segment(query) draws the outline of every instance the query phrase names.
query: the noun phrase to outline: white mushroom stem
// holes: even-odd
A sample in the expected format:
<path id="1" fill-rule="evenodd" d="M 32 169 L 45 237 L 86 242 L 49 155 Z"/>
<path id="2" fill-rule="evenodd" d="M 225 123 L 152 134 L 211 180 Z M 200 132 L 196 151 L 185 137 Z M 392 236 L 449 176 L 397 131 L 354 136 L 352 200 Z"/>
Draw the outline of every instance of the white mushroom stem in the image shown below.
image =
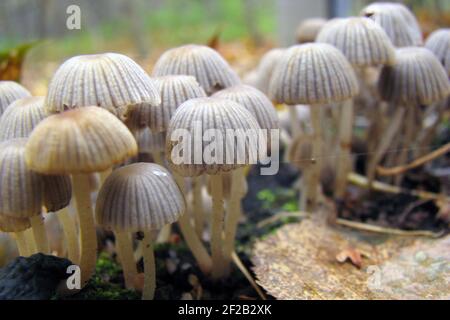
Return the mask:
<path id="1" fill-rule="evenodd" d="M 307 202 L 307 206 L 308 210 L 315 210 L 317 205 L 317 192 L 320 182 L 321 159 L 322 151 L 322 141 L 321 118 L 321 113 L 320 108 L 323 106 L 315 105 L 310 107 L 311 123 L 312 127 L 314 131 L 313 136 L 313 154 L 314 162 L 311 167 L 310 182 L 306 187 Z"/>
<path id="2" fill-rule="evenodd" d="M 235 248 L 235 239 L 238 225 L 240 217 L 242 212 L 241 207 L 241 203 L 243 191 L 243 186 L 245 182 L 245 177 L 244 168 L 242 167 L 237 169 L 232 172 L 231 185 L 231 190 L 230 199 L 227 206 L 227 211 L 225 229 L 224 254 L 224 264 L 226 269 L 225 276 L 229 274 L 230 270 L 230 266 L 232 259 L 232 254 Z"/>
<path id="3" fill-rule="evenodd" d="M 20 231 L 22 232 L 15 232 L 15 238 L 18 250 L 20 256 L 26 257 L 30 255 L 30 251 L 29 253 L 26 237 L 24 231 Z"/>
<path id="4" fill-rule="evenodd" d="M 292 139 L 295 139 L 301 132 L 300 124 L 299 124 L 297 112 L 295 104 L 291 106 L 287 106 L 289 110 L 290 121 L 291 125 L 291 135 Z"/>
<path id="5" fill-rule="evenodd" d="M 30 228 L 25 231 L 24 232 L 25 238 L 27 242 L 28 251 L 29 255 L 30 255 L 34 254 L 38 252 L 36 242 L 34 238 L 33 232 L 34 231 Z"/>
<path id="6" fill-rule="evenodd" d="M 188 215 L 186 214 L 181 215 L 178 221 L 183 237 L 197 262 L 201 271 L 205 274 L 209 274 L 212 269 L 212 261 L 206 249 L 200 239 L 196 233 L 194 228 L 192 225 Z M 185 194 L 184 178 L 174 172 L 174 177 L 183 195 Z"/>
<path id="7" fill-rule="evenodd" d="M 57 216 L 61 225 L 66 241 L 67 250 L 68 254 L 68 259 L 75 264 L 79 264 L 79 248 L 77 230 L 76 226 L 76 222 L 70 214 L 67 207 L 60 210 L 57 214 Z"/>
<path id="8" fill-rule="evenodd" d="M 49 247 L 46 230 L 44 224 L 44 220 L 43 216 L 41 214 L 30 217 L 30 221 L 36 245 L 38 252 L 44 253 L 45 254 L 49 254 L 50 252 Z"/>
<path id="9" fill-rule="evenodd" d="M 223 231 L 224 211 L 223 204 L 223 191 L 222 176 L 220 173 L 215 175 L 211 175 L 212 202 L 213 210 L 211 228 L 211 241 L 212 263 L 213 263 L 212 270 L 212 279 L 219 279 L 223 275 L 225 271 L 224 267 L 223 252 L 223 239 L 222 235 Z"/>
<path id="10" fill-rule="evenodd" d="M 420 132 L 421 128 L 417 128 L 415 116 L 415 108 L 417 108 L 413 105 L 407 108 L 406 115 L 406 120 L 403 125 L 404 129 L 404 134 L 401 145 L 398 158 L 397 159 L 396 166 L 404 165 L 407 161 L 409 152 L 412 148 L 412 144 L 414 143 L 415 134 L 416 130 Z M 395 185 L 400 186 L 402 180 L 404 175 L 400 174 L 395 177 Z"/>
<path id="11" fill-rule="evenodd" d="M 344 102 L 341 106 L 341 115 L 339 129 L 339 151 L 340 149 L 338 160 L 336 173 L 335 194 L 336 198 L 341 198 L 344 196 L 347 184 L 347 176 L 350 171 L 352 171 L 351 158 L 351 142 L 352 138 L 354 113 L 353 104 L 353 100 L 351 99 Z"/>
<path id="12" fill-rule="evenodd" d="M 367 172 L 368 181 L 370 187 L 375 178 L 376 170 L 377 165 L 380 163 L 384 155 L 390 146 L 401 125 L 405 111 L 405 108 L 399 106 L 396 110 L 391 122 L 386 132 L 383 136 L 378 146 L 371 158 Z"/>
<path id="13" fill-rule="evenodd" d="M 97 241 L 96 230 L 94 220 L 94 215 L 91 198 L 90 189 L 89 176 L 85 174 L 77 174 L 72 176 L 73 188 L 78 214 L 80 233 L 81 248 L 80 253 L 80 261 L 79 265 L 81 270 L 81 283 L 83 287 L 86 284 L 94 272 L 97 256 Z"/>
<path id="14" fill-rule="evenodd" d="M 153 247 L 152 237 L 152 233 L 147 231 L 148 232 L 144 232 L 143 245 L 144 274 L 144 283 L 142 295 L 142 300 L 153 300 L 156 287 L 156 282 L 155 261 Z"/>
<path id="15" fill-rule="evenodd" d="M 104 171 L 100 172 L 99 173 L 99 178 L 100 182 L 99 183 L 99 187 L 101 187 L 106 179 L 111 173 L 112 172 L 112 168 L 110 168 Z M 91 185 L 90 187 L 90 191 L 92 189 Z"/>
<path id="16" fill-rule="evenodd" d="M 136 264 L 134 258 L 134 253 L 132 244 L 132 240 L 129 232 L 119 231 L 114 231 L 115 237 L 115 243 L 116 249 L 123 271 L 125 281 L 125 285 L 127 289 L 134 289 L 136 285 L 134 285 L 137 274 L 137 269 Z"/>
<path id="17" fill-rule="evenodd" d="M 193 212 L 195 224 L 195 230 L 199 238 L 202 239 L 203 235 L 203 230 L 205 223 L 205 219 L 203 207 L 202 194 L 202 176 L 198 177 L 193 177 Z"/>
<path id="18" fill-rule="evenodd" d="M 302 170 L 301 186 L 299 204 L 299 209 L 302 211 L 307 211 L 308 192 L 311 188 L 307 187 L 311 185 L 311 179 L 313 168 L 310 167 L 312 166 L 308 166 Z"/>
<path id="19" fill-rule="evenodd" d="M 156 242 L 159 243 L 165 243 L 169 242 L 172 229 L 170 224 L 163 226 L 160 230 L 158 234 Z"/>

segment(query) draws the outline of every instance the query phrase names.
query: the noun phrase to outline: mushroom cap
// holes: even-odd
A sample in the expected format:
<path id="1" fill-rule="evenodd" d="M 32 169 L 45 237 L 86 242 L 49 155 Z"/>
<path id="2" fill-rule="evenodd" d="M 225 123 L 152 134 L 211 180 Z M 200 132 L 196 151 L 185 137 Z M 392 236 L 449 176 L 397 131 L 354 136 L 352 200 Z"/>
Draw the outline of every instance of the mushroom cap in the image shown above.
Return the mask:
<path id="1" fill-rule="evenodd" d="M 298 26 L 296 30 L 296 36 L 297 42 L 301 44 L 315 41 L 317 36 L 321 30 L 323 26 L 327 23 L 327 20 L 323 18 L 310 18 L 302 21 Z"/>
<path id="2" fill-rule="evenodd" d="M 258 65 L 257 70 L 258 78 L 256 83 L 256 87 L 260 90 L 266 94 L 268 94 L 269 90 L 270 81 L 274 70 L 276 65 L 282 56 L 286 49 L 282 48 L 274 48 L 265 53 L 262 57 Z"/>
<path id="3" fill-rule="evenodd" d="M 317 37 L 317 42 L 327 43 L 332 45 L 339 49 L 346 57 L 351 64 L 358 67 L 365 67 L 383 64 L 391 65 L 395 63 L 395 49 L 386 33 L 379 25 L 369 18 L 361 17 L 352 17 L 343 19 L 336 19 L 325 25 Z"/>
<path id="4" fill-rule="evenodd" d="M 369 5 L 361 11 L 361 15 L 369 18 L 373 20 L 381 26 L 391 40 L 394 46 L 398 47 L 419 46 L 423 44 L 422 33 L 420 27 L 413 13 L 404 5 L 400 3 L 378 2 Z"/>
<path id="5" fill-rule="evenodd" d="M 434 53 L 446 70 L 449 77 L 450 77 L 450 28 L 441 29 L 437 30 L 430 34 L 426 41 L 425 46 L 427 48 Z"/>
<path id="6" fill-rule="evenodd" d="M 277 113 L 272 103 L 264 93 L 253 87 L 246 85 L 237 85 L 222 90 L 214 94 L 213 97 L 232 100 L 238 103 L 250 111 L 257 121 L 261 129 L 279 129 L 278 117 Z"/>
<path id="7" fill-rule="evenodd" d="M 168 51 L 164 52 L 156 63 L 153 70 L 153 76 L 180 75 L 190 75 L 195 77 L 208 95 L 210 95 L 217 91 L 240 83 L 239 77 L 231 68 L 222 56 L 218 52 L 208 46 L 190 44 L 167 50 Z"/>
<path id="8" fill-rule="evenodd" d="M 72 174 L 98 172 L 103 171 L 128 158 L 137 154 L 137 144 L 132 134 L 124 124 L 109 112 L 101 108 L 90 106 L 71 110 L 50 116 L 45 119 L 34 129 L 27 142 L 25 155 L 27 164 L 35 171 L 46 174 Z"/>
<path id="9" fill-rule="evenodd" d="M 17 100 L 11 103 L 5 110 L 3 114 L 0 118 L 0 141 L 3 141 L 16 138 L 28 137 L 35 126 L 47 116 L 47 114 L 44 110 L 44 97 L 25 97 Z"/>
<path id="10" fill-rule="evenodd" d="M 289 147 L 287 152 L 288 160 L 292 165 L 301 170 L 308 168 L 312 164 L 313 152 L 313 137 L 310 135 L 299 135 L 294 139 Z"/>
<path id="11" fill-rule="evenodd" d="M 25 158 L 25 149 L 26 139 L 22 138 L 20 139 L 14 139 L 0 143 L 0 214 L 16 218 L 27 218 L 41 213 L 43 198 L 43 184 L 42 175 L 33 171 L 26 165 Z"/>
<path id="12" fill-rule="evenodd" d="M 45 103 L 46 110 L 50 113 L 58 113 L 70 109 L 89 106 L 96 106 L 104 108 L 116 115 L 121 116 L 137 104 L 145 103 L 153 106 L 160 104 L 160 97 L 149 75 L 135 62 L 127 56 L 115 53 L 103 53 L 105 54 L 83 55 L 73 57 L 64 62 L 57 70 L 50 82 Z"/>
<path id="13" fill-rule="evenodd" d="M 180 215 L 184 214 L 186 207 L 184 198 L 178 186 L 168 170 L 161 166 L 151 163 L 136 163 L 114 170 L 111 174 L 105 181 L 99 192 L 96 207 L 96 212 L 97 222 L 104 227 L 119 231 L 130 231 L 134 232 L 152 230 L 161 228 L 165 225 L 177 221 Z"/>
<path id="14" fill-rule="evenodd" d="M 141 129 L 146 126 L 149 126 L 153 132 L 161 132 L 166 131 L 171 117 L 177 108 L 184 102 L 190 99 L 201 97 L 206 97 L 206 93 L 193 76 L 181 75 L 168 75 L 170 76 L 155 77 L 154 80 L 155 85 L 161 97 L 161 104 L 147 108 L 139 108 L 137 115 L 133 110 L 131 113 L 130 125 L 132 128 L 136 127 Z"/>
<path id="15" fill-rule="evenodd" d="M 166 132 L 153 133 L 148 127 L 143 129 L 139 130 L 134 134 L 138 145 L 139 153 L 146 153 L 163 152 L 165 149 L 165 142 Z"/>
<path id="16" fill-rule="evenodd" d="M 70 203 L 72 196 L 72 186 L 70 177 L 67 175 L 43 175 L 44 189 L 44 205 L 48 212 L 56 212 L 68 206 Z"/>
<path id="17" fill-rule="evenodd" d="M 14 218 L 10 217 L 0 214 L 0 231 L 9 233 L 10 232 L 21 232 L 26 230 L 30 228 L 31 224 L 29 218 Z"/>
<path id="18" fill-rule="evenodd" d="M 233 170 L 239 167 L 249 164 L 251 159 L 247 144 L 244 151 L 245 155 L 239 154 L 243 161 L 238 161 L 237 154 L 239 144 L 236 138 L 232 142 L 226 140 L 227 133 L 227 129 L 235 134 L 239 131 L 247 133 L 254 133 L 259 132 L 260 128 L 257 121 L 247 109 L 234 101 L 220 98 L 209 98 L 198 98 L 189 100 L 182 104 L 175 113 L 170 122 L 166 138 L 166 155 L 170 167 L 182 176 L 197 176 L 204 173 L 212 175 Z M 210 155 L 212 152 L 209 145 L 216 142 L 214 136 L 209 143 L 203 141 L 202 136 L 213 130 L 213 134 L 217 133 L 218 143 L 215 145 L 219 148 L 222 147 L 222 152 L 215 155 L 218 163 L 210 159 L 205 159 L 204 155 Z M 179 155 L 178 144 L 190 146 L 191 152 L 184 150 L 188 154 Z M 182 136 L 186 141 L 178 141 L 178 130 L 182 130 L 190 135 L 189 137 Z M 174 162 L 172 151 L 183 159 Z M 196 131 L 201 131 L 199 139 Z M 231 155 L 235 155 L 232 159 L 228 159 Z M 172 136 L 175 141 L 171 141 Z M 201 159 L 197 159 L 199 154 Z"/>
<path id="19" fill-rule="evenodd" d="M 7 107 L 14 101 L 18 99 L 27 97 L 31 97 L 31 93 L 24 87 L 18 83 L 11 81 L 0 81 L 0 117 Z"/>
<path id="20" fill-rule="evenodd" d="M 426 48 L 412 47 L 397 49 L 396 54 L 396 64 L 393 66 L 384 66 L 381 72 L 378 83 L 378 90 L 383 100 L 405 105 L 414 104 L 428 105 L 434 102 L 441 101 L 449 95 L 450 91 L 450 84 L 446 73 L 443 67 L 433 53 Z"/>
<path id="21" fill-rule="evenodd" d="M 310 44 L 295 45 L 287 49 L 280 61 L 276 66 L 270 84 L 269 95 L 276 103 L 284 103 L 289 105 L 304 104 L 325 104 L 344 101 L 355 96 L 359 90 L 358 82 L 355 74 L 350 64 L 343 54 L 337 49 L 329 44 L 321 43 L 308 43 Z"/>

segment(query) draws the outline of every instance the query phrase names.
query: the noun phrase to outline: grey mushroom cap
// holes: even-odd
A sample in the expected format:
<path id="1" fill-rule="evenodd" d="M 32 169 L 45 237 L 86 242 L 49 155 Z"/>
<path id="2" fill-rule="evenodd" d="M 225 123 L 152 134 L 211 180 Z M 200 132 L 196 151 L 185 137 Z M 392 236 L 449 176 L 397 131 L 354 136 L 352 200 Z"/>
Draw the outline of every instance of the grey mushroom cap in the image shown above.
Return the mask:
<path id="1" fill-rule="evenodd" d="M 383 100 L 403 105 L 416 104 L 426 105 L 443 100 L 450 94 L 450 85 L 446 71 L 432 52 L 425 48 L 415 47 L 397 49 L 397 63 L 393 66 L 384 66 L 381 72 L 378 83 L 378 90 Z"/>
<path id="2" fill-rule="evenodd" d="M 257 74 L 256 87 L 260 90 L 266 94 L 268 94 L 269 90 L 270 81 L 276 66 L 286 49 L 282 48 L 274 48 L 265 53 L 262 57 L 260 61 L 256 70 Z"/>
<path id="3" fill-rule="evenodd" d="M 359 91 L 359 85 L 354 71 L 347 59 L 340 51 L 333 46 L 323 43 L 311 43 L 292 46 L 285 52 L 277 65 L 271 80 L 269 92 L 269 96 L 273 101 L 290 105 L 302 104 L 319 105 L 344 101 L 355 96 Z"/>
<path id="4" fill-rule="evenodd" d="M 9 233 L 10 232 L 21 232 L 26 230 L 30 228 L 31 227 L 31 223 L 29 219 L 30 218 L 14 218 L 3 215 L 0 212 L 0 231 Z"/>
<path id="5" fill-rule="evenodd" d="M 190 44 L 167 50 L 161 56 L 156 63 L 153 70 L 153 76 L 180 75 L 189 75 L 195 77 L 208 95 L 210 95 L 220 90 L 240 83 L 239 77 L 231 68 L 222 56 L 215 50 L 206 46 L 200 45 Z"/>
<path id="6" fill-rule="evenodd" d="M 450 28 L 441 29 L 437 30 L 430 34 L 426 41 L 425 46 L 427 48 L 434 53 L 446 70 L 449 77 L 450 77 Z"/>
<path id="7" fill-rule="evenodd" d="M 299 24 L 296 30 L 296 38 L 298 43 L 303 43 L 314 42 L 317 36 L 321 30 L 327 22 L 327 20 L 323 18 L 310 18 L 306 19 Z"/>
<path id="8" fill-rule="evenodd" d="M 97 222 L 101 225 L 107 228 L 118 231 L 132 231 L 132 232 L 153 230 L 162 228 L 163 226 L 177 221 L 181 215 L 185 213 L 186 208 L 185 201 L 178 186 L 168 170 L 161 166 L 151 163 L 136 163 L 114 170 L 112 173 L 105 181 L 99 192 L 96 207 L 96 212 Z"/>
<path id="9" fill-rule="evenodd" d="M 11 81 L 0 81 L 0 117 L 7 107 L 13 102 L 18 99 L 27 97 L 31 97 L 31 93 L 24 87 L 18 83 Z"/>
<path id="10" fill-rule="evenodd" d="M 72 186 L 70 177 L 67 175 L 42 175 L 43 181 L 44 194 L 43 198 L 44 204 L 48 212 L 56 212 L 68 206 L 70 203 L 72 196 Z"/>
<path id="11" fill-rule="evenodd" d="M 103 53 L 105 54 L 83 55 L 73 57 L 64 62 L 56 71 L 50 82 L 45 104 L 46 110 L 50 113 L 58 113 L 70 109 L 89 106 L 96 106 L 104 108 L 116 115 L 121 117 L 135 106 L 143 103 L 153 106 L 160 104 L 160 97 L 150 77 L 139 65 L 130 58 L 124 55 L 115 53 Z"/>
<path id="12" fill-rule="evenodd" d="M 391 40 L 394 46 L 398 47 L 419 46 L 423 44 L 423 39 L 421 30 L 416 18 L 410 10 L 404 5 L 400 3 L 382 2 L 378 2 L 369 5 L 361 11 L 361 15 L 370 18 L 380 25 L 385 31 Z"/>
<path id="13" fill-rule="evenodd" d="M 379 25 L 369 18 L 361 17 L 352 17 L 343 19 L 337 19 L 326 24 L 322 29 L 318 36 L 316 41 L 330 44 L 336 47 L 344 54 L 351 64 L 357 67 L 364 67 L 380 65 L 391 65 L 395 63 L 395 49 L 386 33 Z"/>

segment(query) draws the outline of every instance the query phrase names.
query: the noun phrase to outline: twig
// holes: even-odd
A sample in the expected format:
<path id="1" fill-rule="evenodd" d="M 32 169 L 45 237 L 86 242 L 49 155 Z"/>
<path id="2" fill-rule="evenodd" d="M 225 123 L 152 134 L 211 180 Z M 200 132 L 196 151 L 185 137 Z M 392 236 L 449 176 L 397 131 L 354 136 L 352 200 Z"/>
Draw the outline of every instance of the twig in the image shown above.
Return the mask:
<path id="1" fill-rule="evenodd" d="M 409 231 L 391 228 L 388 228 L 374 225 L 351 221 L 344 219 L 338 218 L 336 223 L 343 226 L 360 230 L 378 233 L 394 235 L 403 236 L 409 236 L 439 238 L 445 233 L 442 231 L 437 233 L 429 231 L 423 230 L 419 230 Z"/>
<path id="2" fill-rule="evenodd" d="M 411 169 L 415 168 L 435 159 L 445 154 L 450 151 L 450 142 L 440 148 L 422 157 L 415 160 L 409 164 L 390 168 L 377 167 L 377 172 L 379 175 L 386 176 L 397 175 L 405 172 Z"/>
<path id="3" fill-rule="evenodd" d="M 289 218 L 293 217 L 300 218 L 307 218 L 311 215 L 310 214 L 306 212 L 302 212 L 298 211 L 299 212 L 280 212 L 272 216 L 257 223 L 257 228 L 261 229 L 268 225 L 272 224 L 283 218 Z"/>
<path id="4" fill-rule="evenodd" d="M 250 273 L 244 265 L 235 251 L 233 251 L 232 255 L 232 259 L 235 264 L 244 275 L 250 283 L 257 293 L 262 300 L 267 300 L 267 298 L 263 291 L 261 289 L 253 278 Z"/>

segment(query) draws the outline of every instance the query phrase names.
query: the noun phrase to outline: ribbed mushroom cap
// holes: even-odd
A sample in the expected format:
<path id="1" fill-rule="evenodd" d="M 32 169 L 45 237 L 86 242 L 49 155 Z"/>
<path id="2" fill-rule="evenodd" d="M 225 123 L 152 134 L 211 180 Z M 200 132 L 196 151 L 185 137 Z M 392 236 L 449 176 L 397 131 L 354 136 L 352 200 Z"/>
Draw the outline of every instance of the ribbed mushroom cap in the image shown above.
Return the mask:
<path id="1" fill-rule="evenodd" d="M 282 48 L 274 48 L 265 53 L 261 59 L 257 68 L 258 80 L 257 78 L 256 87 L 267 95 L 269 90 L 270 81 L 274 70 L 276 65 L 282 56 L 286 49 Z"/>
<path id="2" fill-rule="evenodd" d="M 139 153 L 148 153 L 161 152 L 165 150 L 165 142 L 166 132 L 154 133 L 148 128 L 143 129 L 139 130 L 135 133 L 135 137 L 138 145 Z"/>
<path id="3" fill-rule="evenodd" d="M 240 154 L 244 161 L 238 161 L 237 154 L 238 144 L 237 139 L 227 143 L 226 139 L 227 129 L 231 129 L 235 134 L 238 129 L 244 132 L 257 132 L 260 128 L 256 120 L 253 116 L 246 108 L 231 100 L 216 98 L 199 98 L 189 100 L 182 104 L 175 113 L 170 122 L 166 138 L 166 157 L 171 168 L 183 176 L 197 176 L 204 173 L 209 174 L 216 174 L 220 172 L 227 172 L 248 164 L 251 159 L 248 154 L 249 148 L 245 147 L 244 155 Z M 211 129 L 220 134 L 222 139 L 218 142 L 222 145 L 223 153 L 215 155 L 218 163 L 210 163 L 211 161 L 203 157 L 205 153 L 208 155 L 212 152 L 208 146 L 215 141 L 213 137 L 211 142 L 202 142 L 202 139 L 197 139 L 196 129 L 200 129 L 205 134 Z M 172 154 L 172 149 L 177 156 L 179 150 L 175 149 L 179 143 L 177 133 L 181 129 L 190 134 L 190 137 L 186 137 L 186 142 L 180 142 L 181 145 L 190 145 L 192 151 L 184 156 L 181 163 L 175 163 Z M 202 159 L 197 159 L 199 154 Z M 171 142 L 171 138 L 175 140 Z M 233 159 L 230 155 L 234 155 Z M 227 159 L 227 154 L 230 159 Z"/>
<path id="4" fill-rule="evenodd" d="M 69 174 L 99 172 L 103 171 L 124 160 L 129 157 L 136 155 L 138 150 L 136 141 L 131 133 L 123 123 L 110 113 L 100 107 L 83 107 L 50 116 L 42 121 L 33 131 L 29 138 L 26 148 L 26 162 L 35 171 L 47 174 Z"/>
<path id="5" fill-rule="evenodd" d="M 44 189 L 44 205 L 48 212 L 56 212 L 68 206 L 71 200 L 72 194 L 72 189 L 71 180 L 69 176 L 65 175 L 43 175 Z"/>
<path id="6" fill-rule="evenodd" d="M 323 18 L 310 18 L 306 19 L 299 24 L 296 31 L 296 38 L 298 43 L 302 43 L 313 42 L 315 41 L 317 36 L 321 30 L 324 25 L 326 24 L 327 20 Z"/>
<path id="7" fill-rule="evenodd" d="M 445 29 L 440 29 L 435 31 L 428 37 L 424 46 L 434 53 L 446 70 L 449 77 L 450 77 L 450 27 Z"/>
<path id="8" fill-rule="evenodd" d="M 208 95 L 210 95 L 221 89 L 240 83 L 240 79 L 218 52 L 206 46 L 190 44 L 171 49 L 163 53 L 155 65 L 153 71 L 153 76 L 180 75 L 190 75 L 195 77 Z"/>
<path id="9" fill-rule="evenodd" d="M 0 81 L 0 117 L 6 108 L 14 101 L 21 98 L 30 97 L 31 93 L 25 88 L 21 85 L 13 81 Z"/>
<path id="10" fill-rule="evenodd" d="M 406 6 L 400 3 L 378 2 L 369 5 L 362 10 L 361 15 L 370 18 L 380 25 L 385 31 L 395 47 L 416 46 L 422 45 L 423 40 L 420 28 L 416 18 Z"/>
<path id="11" fill-rule="evenodd" d="M 382 69 L 378 83 L 378 89 L 381 96 L 384 100 L 404 105 L 415 104 L 427 105 L 442 100 L 448 96 L 450 92 L 450 86 L 447 74 L 442 66 L 432 52 L 425 48 L 413 47 L 397 49 L 396 54 L 397 63 L 393 66 L 386 66 Z"/>
<path id="12" fill-rule="evenodd" d="M 119 231 L 134 231 L 132 232 L 160 229 L 165 225 L 177 221 L 180 215 L 184 214 L 185 210 L 185 201 L 178 186 L 169 172 L 164 168 L 156 164 L 148 163 L 136 163 L 114 170 L 112 173 L 105 181 L 99 192 L 96 207 L 96 212 L 97 222 L 104 227 Z"/>
<path id="13" fill-rule="evenodd" d="M 30 228 L 31 224 L 29 218 L 14 218 L 10 217 L 0 214 L 0 232 L 21 232 L 26 230 Z"/>
<path id="14" fill-rule="evenodd" d="M 0 143 L 0 214 L 16 218 L 24 218 L 33 216 L 41 213 L 43 198 L 43 181 L 41 175 L 29 169 L 25 162 L 25 149 L 26 139 L 14 139 Z"/>
<path id="15" fill-rule="evenodd" d="M 134 114 L 135 112 L 131 110 L 131 115 L 129 127 L 136 127 L 141 129 L 145 126 L 149 126 L 153 132 L 161 132 L 166 131 L 171 117 L 177 108 L 184 102 L 190 99 L 202 97 L 206 97 L 206 93 L 193 76 L 172 75 L 170 76 L 155 77 L 154 80 L 155 85 L 161 97 L 161 104 L 150 108 L 139 108 L 138 113 L 140 114 Z"/>
<path id="16" fill-rule="evenodd" d="M 3 114 L 0 118 L 0 141 L 3 141 L 15 138 L 28 137 L 35 126 L 47 116 L 47 114 L 44 110 L 44 97 L 28 97 L 26 98 L 22 98 L 15 101 L 8 106 Z"/>
<path id="17" fill-rule="evenodd" d="M 98 106 L 106 109 L 116 115 L 120 116 L 137 104 L 145 103 L 154 106 L 160 104 L 160 97 L 150 77 L 140 66 L 127 56 L 115 53 L 103 53 L 105 54 L 86 55 L 76 56 L 69 59 L 62 64 L 55 73 L 49 85 L 45 106 L 47 111 L 51 113 L 58 113 L 70 109 L 89 106 Z"/>
<path id="18" fill-rule="evenodd" d="M 309 44 L 296 45 L 289 48 L 283 55 L 275 70 L 270 82 L 269 96 L 278 103 L 284 103 L 289 105 L 304 104 L 324 104 L 343 101 L 353 97 L 357 94 L 359 89 L 357 79 L 352 67 L 343 54 L 337 49 L 329 44 L 321 43 L 313 43 Z"/>
<path id="19" fill-rule="evenodd" d="M 332 45 L 339 49 L 346 57 L 351 64 L 358 67 L 365 67 L 378 65 L 382 64 L 391 65 L 395 63 L 395 49 L 386 33 L 379 25 L 369 18 L 361 17 L 350 17 L 352 18 L 338 19 L 325 25 L 317 37 L 317 42 L 327 43 Z"/>
<path id="20" fill-rule="evenodd" d="M 298 135 L 293 141 L 289 147 L 287 155 L 288 155 L 288 160 L 292 165 L 301 170 L 306 168 L 312 164 L 313 152 L 313 137 L 309 135 Z"/>

